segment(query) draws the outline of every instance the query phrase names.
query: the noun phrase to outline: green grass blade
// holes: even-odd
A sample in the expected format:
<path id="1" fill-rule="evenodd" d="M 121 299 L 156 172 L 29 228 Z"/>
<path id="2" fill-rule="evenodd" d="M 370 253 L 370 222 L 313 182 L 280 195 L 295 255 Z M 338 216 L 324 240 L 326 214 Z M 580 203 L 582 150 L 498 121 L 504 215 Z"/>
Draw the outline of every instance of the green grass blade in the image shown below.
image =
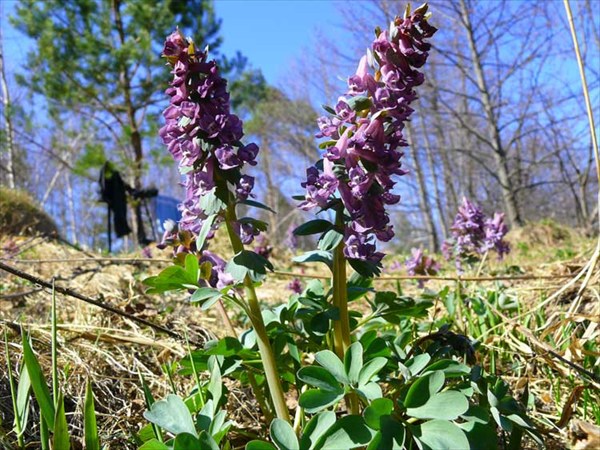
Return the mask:
<path id="1" fill-rule="evenodd" d="M 50 450 L 50 439 L 48 427 L 43 415 L 40 415 L 40 449 L 43 450 Z"/>
<path id="2" fill-rule="evenodd" d="M 84 405 L 84 432 L 85 446 L 86 450 L 100 450 L 100 447 L 98 433 L 96 419 L 95 406 L 92 388 L 91 389 L 91 384 L 88 380 Z"/>
<path id="3" fill-rule="evenodd" d="M 146 407 L 149 411 L 152 405 L 154 404 L 155 400 L 141 372 L 138 369 L 138 374 L 142 385 Z M 161 429 L 156 424 L 152 424 L 152 425 L 156 439 L 160 442 L 164 442 L 163 439 Z"/>
<path id="4" fill-rule="evenodd" d="M 40 365 L 32 349 L 27 335 L 23 332 L 22 334 L 23 356 L 31 381 L 31 385 L 37 402 L 40 408 L 41 413 L 49 430 L 54 432 L 54 420 L 56 413 L 54 403 L 47 385 Z"/>
<path id="5" fill-rule="evenodd" d="M 59 393 L 55 418 L 54 423 L 55 424 L 53 438 L 53 449 L 58 450 L 70 450 L 71 446 L 64 406 L 64 398 L 62 393 Z"/>
<path id="6" fill-rule="evenodd" d="M 54 283 L 54 279 L 52 279 L 52 291 L 51 314 L 51 350 L 52 372 L 52 391 L 55 408 L 57 408 L 57 404 L 59 396 L 59 380 L 58 375 L 57 352 L 57 325 L 56 302 L 56 295 Z"/>
<path id="7" fill-rule="evenodd" d="M 22 414 L 19 408 L 18 391 L 17 387 L 15 386 L 15 382 L 12 371 L 10 356 L 8 345 L 8 333 L 5 327 L 4 339 L 5 337 L 5 348 L 7 367 L 7 373 L 9 382 L 11 397 L 14 419 L 14 430 L 17 436 L 19 448 L 24 448 L 24 443 L 22 438 L 22 434 L 24 429 L 22 418 Z M 20 379 L 24 379 L 22 375 Z"/>

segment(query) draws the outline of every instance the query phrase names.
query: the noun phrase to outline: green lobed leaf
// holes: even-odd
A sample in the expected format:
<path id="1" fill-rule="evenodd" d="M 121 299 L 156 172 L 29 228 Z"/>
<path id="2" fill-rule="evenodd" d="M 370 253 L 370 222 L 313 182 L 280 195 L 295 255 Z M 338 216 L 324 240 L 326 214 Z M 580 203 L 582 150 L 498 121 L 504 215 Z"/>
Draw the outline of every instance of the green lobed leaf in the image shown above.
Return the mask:
<path id="1" fill-rule="evenodd" d="M 211 374 L 208 386 L 208 391 L 211 395 L 211 399 L 214 401 L 215 409 L 220 401 L 222 396 L 222 392 L 223 386 L 220 368 L 216 356 L 210 356 L 208 363 L 209 369 Z"/>
<path id="2" fill-rule="evenodd" d="M 359 376 L 360 372 L 363 367 L 363 348 L 361 342 L 355 342 L 348 348 L 344 356 L 344 369 L 350 384 L 353 385 L 358 385 Z"/>
<path id="3" fill-rule="evenodd" d="M 332 391 L 336 392 L 341 390 L 337 379 L 325 368 L 316 366 L 307 366 L 298 370 L 297 377 L 305 383 L 323 390 Z"/>
<path id="4" fill-rule="evenodd" d="M 381 418 L 381 430 L 376 433 L 366 450 L 404 450 L 405 430 L 404 425 L 395 420 L 394 418 L 388 415 L 386 415 Z"/>
<path id="5" fill-rule="evenodd" d="M 187 407 L 183 401 L 179 396 L 173 394 L 169 394 L 166 399 L 155 402 L 150 409 L 145 411 L 143 415 L 147 420 L 176 435 L 182 433 L 189 433 L 196 437 L 198 436 L 196 432 L 194 422 L 190 413 Z"/>
<path id="6" fill-rule="evenodd" d="M 146 442 L 141 446 L 140 446 L 138 450 L 171 450 L 171 448 L 165 444 L 159 441 L 155 438 L 152 439 Z"/>
<path id="7" fill-rule="evenodd" d="M 216 214 L 212 214 L 207 217 L 202 224 L 200 231 L 196 240 L 196 248 L 200 251 L 203 249 L 206 239 L 211 230 L 217 216 Z"/>
<path id="8" fill-rule="evenodd" d="M 371 382 L 360 386 L 356 388 L 356 392 L 363 397 L 368 400 L 374 400 L 382 397 L 382 392 L 381 388 L 377 382 Z"/>
<path id="9" fill-rule="evenodd" d="M 226 203 L 227 199 L 226 192 L 221 192 L 221 190 L 216 187 L 211 190 L 207 192 L 201 197 L 199 206 L 203 210 L 206 215 L 211 215 L 219 213 L 227 207 Z"/>
<path id="10" fill-rule="evenodd" d="M 239 203 L 249 206 L 255 207 L 269 211 L 273 213 L 277 213 L 273 209 L 266 205 L 260 202 L 253 200 L 248 199 L 243 201 Z"/>
<path id="11" fill-rule="evenodd" d="M 412 427 L 413 435 L 419 442 L 422 450 L 446 450 L 469 449 L 469 442 L 463 430 L 453 423 L 448 421 L 440 420 L 431 420 L 413 428 Z"/>
<path id="12" fill-rule="evenodd" d="M 364 410 L 363 414 L 366 424 L 371 428 L 375 430 L 380 430 L 381 425 L 380 422 L 381 417 L 389 415 L 393 412 L 394 405 L 393 401 L 387 398 L 381 398 L 375 400 Z"/>
<path id="13" fill-rule="evenodd" d="M 276 448 L 271 444 L 267 442 L 258 440 L 253 440 L 249 442 L 245 445 L 245 450 L 276 450 Z"/>
<path id="14" fill-rule="evenodd" d="M 413 408 L 409 407 L 406 412 L 409 416 L 421 419 L 431 419 L 452 420 L 456 419 L 463 414 L 469 409 L 469 404 L 467 399 L 462 393 L 455 391 L 447 391 L 437 393 L 427 400 L 425 404 L 421 406 Z"/>
<path id="15" fill-rule="evenodd" d="M 331 229 L 325 233 L 319 240 L 318 245 L 318 249 L 324 251 L 332 251 L 342 242 L 344 235 L 335 229 Z"/>
<path id="16" fill-rule="evenodd" d="M 366 424 L 362 416 L 350 415 L 345 416 L 338 420 L 323 434 L 314 447 L 314 450 L 330 450 L 351 449 L 367 445 L 371 440 L 374 433 Z"/>
<path id="17" fill-rule="evenodd" d="M 190 253 L 186 255 L 184 263 L 185 265 L 185 271 L 187 275 L 188 284 L 193 284 L 198 282 L 199 276 L 199 263 L 198 258 L 194 255 Z"/>
<path id="18" fill-rule="evenodd" d="M 253 251 L 243 250 L 235 255 L 228 263 L 225 270 L 232 276 L 235 281 L 242 282 L 248 275 L 252 281 L 258 281 L 266 275 L 267 269 L 272 271 L 274 268 L 270 261 L 254 252 Z"/>
<path id="19" fill-rule="evenodd" d="M 353 269 L 361 276 L 367 278 L 372 278 L 381 274 L 381 269 L 382 267 L 380 263 L 374 263 L 369 261 L 365 261 L 356 259 L 348 259 L 348 262 Z"/>
<path id="20" fill-rule="evenodd" d="M 411 386 L 408 391 L 403 405 L 408 408 L 416 408 L 427 403 L 431 397 L 441 390 L 444 384 L 445 378 L 444 373 L 439 370 L 425 376 L 418 378 Z"/>
<path id="21" fill-rule="evenodd" d="M 292 426 L 284 420 L 277 418 L 272 421 L 270 428 L 270 434 L 272 439 L 278 448 L 280 450 L 298 450 L 300 449 L 298 440 Z"/>
<path id="22" fill-rule="evenodd" d="M 472 421 L 468 421 L 457 425 L 465 432 L 470 446 L 469 450 L 498 450 L 498 436 L 495 429 L 487 423 L 481 423 Z"/>
<path id="23" fill-rule="evenodd" d="M 316 443 L 320 438 L 336 421 L 336 414 L 332 411 L 324 411 L 314 415 L 304 428 L 300 443 L 300 448 L 304 450 L 309 449 L 313 449 Z"/>
<path id="24" fill-rule="evenodd" d="M 366 363 L 362 368 L 359 374 L 358 379 L 358 386 L 364 385 L 370 381 L 383 367 L 385 367 L 388 361 L 386 357 L 376 357 Z"/>
<path id="25" fill-rule="evenodd" d="M 299 263 L 314 262 L 321 262 L 327 264 L 331 270 L 333 262 L 333 257 L 331 253 L 326 251 L 318 250 L 314 251 L 310 251 L 292 258 L 292 261 Z"/>
<path id="26" fill-rule="evenodd" d="M 219 290 L 209 287 L 201 287 L 194 292 L 191 297 L 190 300 L 191 303 L 200 303 L 202 310 L 207 310 L 215 304 L 223 295 Z"/>
<path id="27" fill-rule="evenodd" d="M 321 233 L 323 233 L 331 229 L 334 225 L 330 222 L 326 220 L 322 219 L 316 219 L 307 222 L 301 225 L 294 229 L 293 234 L 299 236 L 303 236 Z"/>
<path id="28" fill-rule="evenodd" d="M 340 401 L 344 396 L 344 391 L 329 391 L 318 389 L 309 389 L 301 394 L 299 398 L 299 405 L 308 413 L 316 413 Z"/>
<path id="29" fill-rule="evenodd" d="M 335 353 L 329 350 L 324 350 L 316 353 L 315 356 L 315 361 L 319 364 L 335 377 L 336 380 L 341 383 L 346 385 L 350 384 L 346 372 L 344 365 Z"/>

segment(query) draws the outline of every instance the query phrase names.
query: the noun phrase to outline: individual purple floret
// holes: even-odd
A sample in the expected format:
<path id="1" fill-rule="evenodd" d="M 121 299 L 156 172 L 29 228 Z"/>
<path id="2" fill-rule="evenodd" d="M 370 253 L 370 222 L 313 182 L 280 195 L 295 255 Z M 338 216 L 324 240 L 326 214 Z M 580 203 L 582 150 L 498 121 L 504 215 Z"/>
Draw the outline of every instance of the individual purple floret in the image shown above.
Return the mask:
<path id="1" fill-rule="evenodd" d="M 493 218 L 487 218 L 480 208 L 464 197 L 451 228 L 452 237 L 442 245 L 442 253 L 446 259 L 455 258 L 457 270 L 462 270 L 461 260 L 477 258 L 490 251 L 496 251 L 501 258 L 510 251 L 509 246 L 503 239 L 509 229 L 504 222 L 504 214 L 495 212 Z"/>
<path id="2" fill-rule="evenodd" d="M 298 278 L 294 278 L 287 286 L 288 289 L 297 294 L 298 294 L 302 293 L 303 289 L 302 283 L 301 282 Z"/>
<path id="3" fill-rule="evenodd" d="M 402 134 L 405 122 L 414 110 L 409 105 L 417 98 L 414 89 L 424 82 L 423 74 L 416 70 L 427 61 L 430 44 L 424 41 L 436 32 L 436 28 L 429 25 L 425 16 L 427 9 L 425 5 L 404 18 L 396 17 L 388 30 L 377 30 L 377 37 L 373 42 L 367 55 L 362 57 L 355 74 L 348 79 L 346 94 L 339 98 L 332 114 L 318 119 L 319 132 L 316 137 L 325 138 L 327 143 L 321 166 L 316 165 L 308 169 L 306 181 L 301 185 L 306 189 L 305 200 L 298 206 L 305 211 L 317 207 L 322 209 L 337 208 L 335 199 L 339 197 L 350 218 L 349 223 L 345 223 L 345 254 L 347 258 L 369 261 L 378 265 L 384 255 L 376 250 L 375 239 L 388 242 L 394 234 L 386 206 L 398 203 L 401 197 L 392 192 L 396 183 L 395 178 L 406 173 L 401 167 L 402 147 L 408 146 Z"/>
<path id="4" fill-rule="evenodd" d="M 417 275 L 425 276 L 429 275 L 432 276 L 437 275 L 440 269 L 440 264 L 431 257 L 424 254 L 423 249 L 419 249 L 413 248 L 411 251 L 412 255 L 405 262 L 407 273 L 412 276 Z M 418 284 L 421 289 L 424 285 L 426 279 L 419 279 Z"/>
<path id="5" fill-rule="evenodd" d="M 221 201 L 227 203 L 228 190 L 240 201 L 247 200 L 254 186 L 254 178 L 241 172 L 245 165 L 255 165 L 259 149 L 256 144 L 243 145 L 240 141 L 244 133 L 242 121 L 230 111 L 230 101 L 226 80 L 220 76 L 218 66 L 214 60 L 208 60 L 206 52 L 197 51 L 193 43 L 176 30 L 166 40 L 163 53 L 172 67 L 173 80 L 166 92 L 170 97 L 170 104 L 163 114 L 166 121 L 159 134 L 178 164 L 180 171 L 185 177 L 186 198 L 180 206 L 182 217 L 179 225 L 180 229 L 189 231 L 194 235 L 198 234 L 207 215 L 200 202 L 207 196 L 215 197 L 215 189 L 220 185 Z M 249 223 L 238 228 L 242 241 L 250 242 L 257 233 Z"/>

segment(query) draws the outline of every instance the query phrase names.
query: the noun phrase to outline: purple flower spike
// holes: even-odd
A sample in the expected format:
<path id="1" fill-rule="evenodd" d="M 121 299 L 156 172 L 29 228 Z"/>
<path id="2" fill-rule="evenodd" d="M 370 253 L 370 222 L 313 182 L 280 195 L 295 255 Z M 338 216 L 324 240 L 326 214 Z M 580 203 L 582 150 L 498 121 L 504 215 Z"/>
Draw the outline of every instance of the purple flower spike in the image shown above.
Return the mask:
<path id="1" fill-rule="evenodd" d="M 367 261 L 379 265 L 384 254 L 376 251 L 375 239 L 388 242 L 394 236 L 386 206 L 400 202 L 400 197 L 392 192 L 396 183 L 394 178 L 407 173 L 401 168 L 402 148 L 407 145 L 402 133 L 404 123 L 414 110 L 409 106 L 417 97 L 413 89 L 424 82 L 424 76 L 416 70 L 426 62 L 430 45 L 424 41 L 433 35 L 436 29 L 428 24 L 425 15 L 427 6 L 418 8 L 409 16 L 404 18 L 396 17 L 389 30 L 379 31 L 377 37 L 372 43 L 369 53 L 361 58 L 355 74 L 348 78 L 346 94 L 339 99 L 331 116 L 325 116 L 318 119 L 319 133 L 315 136 L 326 138 L 328 145 L 324 152 L 322 170 L 316 166 L 308 168 L 306 181 L 301 184 L 306 189 L 305 200 L 298 205 L 303 210 L 338 207 L 340 200 L 351 219 L 345 225 L 345 254 L 347 258 Z"/>
<path id="2" fill-rule="evenodd" d="M 214 60 L 207 60 L 207 54 L 196 50 L 193 43 L 176 30 L 166 38 L 163 54 L 172 66 L 173 81 L 166 92 L 170 97 L 170 104 L 163 113 L 165 124 L 159 131 L 159 135 L 179 165 L 180 171 L 185 177 L 186 198 L 180 206 L 182 213 L 180 229 L 197 234 L 206 215 L 200 206 L 202 198 L 212 192 L 218 180 L 228 179 L 227 188 L 233 191 L 237 200 L 242 201 L 251 196 L 255 178 L 241 173 L 245 165 L 255 165 L 259 149 L 256 144 L 241 145 L 239 141 L 244 135 L 242 121 L 230 111 L 230 101 L 226 80 L 220 76 L 218 66 Z M 251 241 L 254 235 L 246 226 L 242 234 L 246 241 Z M 229 171 L 226 177 L 221 172 Z"/>
<path id="3" fill-rule="evenodd" d="M 487 218 L 479 207 L 464 197 L 451 228 L 452 237 L 442 245 L 442 251 L 445 258 L 449 260 L 454 256 L 457 269 L 462 272 L 461 260 L 478 257 L 490 251 L 496 251 L 500 259 L 511 250 L 503 239 L 509 229 L 504 222 L 504 214 L 494 213 L 493 218 Z"/>

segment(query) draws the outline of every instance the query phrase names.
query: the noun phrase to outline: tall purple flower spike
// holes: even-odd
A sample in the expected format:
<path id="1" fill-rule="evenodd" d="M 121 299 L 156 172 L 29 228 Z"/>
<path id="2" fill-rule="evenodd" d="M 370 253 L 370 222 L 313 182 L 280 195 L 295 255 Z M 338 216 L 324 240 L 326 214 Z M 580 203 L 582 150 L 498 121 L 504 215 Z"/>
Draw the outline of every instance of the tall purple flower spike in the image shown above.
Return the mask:
<path id="1" fill-rule="evenodd" d="M 219 182 L 231 190 L 236 199 L 242 201 L 251 196 L 255 178 L 241 173 L 245 165 L 255 165 L 259 147 L 253 143 L 244 146 L 240 141 L 244 133 L 242 121 L 230 111 L 230 101 L 226 80 L 220 76 L 218 66 L 214 60 L 207 60 L 207 52 L 196 51 L 193 43 L 177 30 L 166 38 L 163 53 L 172 67 L 173 80 L 166 92 L 170 97 L 170 104 L 163 113 L 166 123 L 158 133 L 178 164 L 180 171 L 185 177 L 186 198 L 180 206 L 182 213 L 179 229 L 198 234 L 207 215 L 201 204 L 202 199 L 216 188 Z M 257 233 L 248 223 L 238 229 L 244 242 L 249 244 Z"/>
<path id="2" fill-rule="evenodd" d="M 345 254 L 347 258 L 368 261 L 379 264 L 384 254 L 377 251 L 375 241 L 389 241 L 394 235 L 386 207 L 400 202 L 400 196 L 391 192 L 396 183 L 393 178 L 406 174 L 401 165 L 402 153 L 400 149 L 407 145 L 402 133 L 405 122 L 414 110 L 409 106 L 417 97 L 413 89 L 423 83 L 424 75 L 415 69 L 424 65 L 431 45 L 424 41 L 435 33 L 437 29 L 428 24 L 425 5 L 404 18 L 397 17 L 391 24 L 389 30 L 379 31 L 367 54 L 361 58 L 356 73 L 347 80 L 348 91 L 338 101 L 330 116 L 325 116 L 318 119 L 319 132 L 316 137 L 327 139 L 327 147 L 323 157 L 323 164 L 308 168 L 306 181 L 302 185 L 306 190 L 305 199 L 299 206 L 303 211 L 315 208 L 328 209 L 334 197 L 340 199 L 350 218 L 350 222 L 345 224 Z"/>

